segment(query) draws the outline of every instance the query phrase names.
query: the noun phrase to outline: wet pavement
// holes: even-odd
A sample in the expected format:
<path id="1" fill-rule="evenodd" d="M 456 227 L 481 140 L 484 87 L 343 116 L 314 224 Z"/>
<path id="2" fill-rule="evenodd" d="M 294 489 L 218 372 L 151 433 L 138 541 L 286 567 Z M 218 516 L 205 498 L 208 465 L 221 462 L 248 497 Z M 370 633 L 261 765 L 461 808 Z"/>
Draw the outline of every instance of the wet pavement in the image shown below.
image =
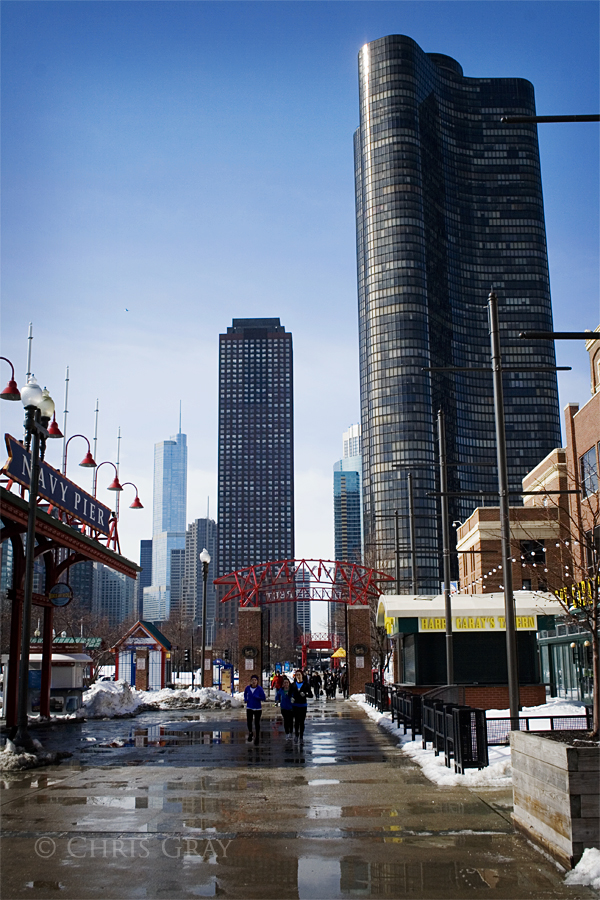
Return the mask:
<path id="1" fill-rule="evenodd" d="M 47 749 L 70 749 L 74 756 L 60 765 L 3 778 L 3 898 L 183 898 L 194 897 L 269 898 L 341 898 L 364 897 L 409 898 L 584 898 L 596 896 L 590 889 L 565 887 L 560 870 L 511 828 L 511 791 L 436 786 L 353 703 L 335 702 L 312 704 L 303 746 L 286 745 L 280 720 L 274 708 L 264 710 L 260 747 L 247 743 L 244 710 L 146 713 L 136 718 L 49 726 L 35 732 Z"/>

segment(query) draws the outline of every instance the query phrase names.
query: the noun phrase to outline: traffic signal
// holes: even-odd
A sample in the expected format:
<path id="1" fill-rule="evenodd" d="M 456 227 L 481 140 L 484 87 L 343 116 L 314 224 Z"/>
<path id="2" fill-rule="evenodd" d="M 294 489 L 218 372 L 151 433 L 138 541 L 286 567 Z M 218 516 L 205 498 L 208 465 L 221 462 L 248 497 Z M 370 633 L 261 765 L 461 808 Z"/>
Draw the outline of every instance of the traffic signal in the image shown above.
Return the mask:
<path id="1" fill-rule="evenodd" d="M 187 649 L 184 652 L 184 664 L 187 669 L 191 669 L 191 656 L 190 651 L 191 650 Z"/>
<path id="2" fill-rule="evenodd" d="M 225 649 L 223 653 L 223 658 L 225 661 L 229 661 L 229 650 L 227 649 Z"/>

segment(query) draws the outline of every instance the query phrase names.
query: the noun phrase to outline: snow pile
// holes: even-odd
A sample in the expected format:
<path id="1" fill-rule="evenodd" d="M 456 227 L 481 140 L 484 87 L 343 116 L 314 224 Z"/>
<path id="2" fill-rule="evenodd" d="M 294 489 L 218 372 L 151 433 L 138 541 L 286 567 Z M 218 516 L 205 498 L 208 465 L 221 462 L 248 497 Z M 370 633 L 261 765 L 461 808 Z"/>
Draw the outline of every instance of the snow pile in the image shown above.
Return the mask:
<path id="1" fill-rule="evenodd" d="M 586 848 L 580 860 L 573 870 L 566 875 L 565 882 L 568 885 L 585 885 L 590 886 L 596 890 L 600 890 L 600 850 L 595 848 Z"/>
<path id="2" fill-rule="evenodd" d="M 237 708 L 243 705 L 241 701 L 227 692 L 222 691 L 216 688 L 203 688 L 194 690 L 188 689 L 177 690 L 169 689 L 153 692 L 135 692 L 143 697 L 143 702 L 146 708 L 173 709 L 185 708 L 204 709 L 220 709 Z"/>
<path id="3" fill-rule="evenodd" d="M 116 682 L 97 682 L 83 693 L 83 704 L 78 713 L 83 718 L 108 718 L 134 715 L 145 710 L 154 709 L 219 709 L 236 708 L 243 705 L 241 701 L 216 688 L 188 689 L 175 690 L 168 688 L 158 691 L 138 691 L 123 680 Z"/>
<path id="4" fill-rule="evenodd" d="M 3 750 L 0 754 L 0 771 L 5 772 L 13 772 L 22 770 L 35 768 L 47 765 L 56 764 L 62 759 L 70 757 L 72 754 L 68 752 L 48 752 L 44 751 L 40 742 L 33 739 L 34 752 L 28 752 L 17 746 L 8 738 Z"/>
<path id="5" fill-rule="evenodd" d="M 123 680 L 115 682 L 95 682 L 88 690 L 83 693 L 82 700 L 82 706 L 78 711 L 79 716 L 87 718 L 100 718 L 132 715 L 139 711 L 144 693 L 136 690 Z"/>
<path id="6" fill-rule="evenodd" d="M 433 749 L 423 750 L 421 739 L 413 740 L 407 735 L 402 735 L 397 727 L 397 723 L 392 722 L 390 713 L 381 713 L 367 703 L 363 694 L 354 694 L 349 699 L 358 704 L 377 725 L 395 736 L 401 749 L 421 766 L 426 777 L 435 783 L 446 786 L 457 785 L 503 787 L 510 786 L 512 773 L 510 747 L 488 747 L 489 766 L 481 770 L 469 769 L 462 775 L 454 772 L 453 768 L 446 768 L 443 753 L 436 757 Z"/>
<path id="7" fill-rule="evenodd" d="M 520 710 L 519 717 L 560 716 L 585 716 L 586 712 L 586 707 L 579 702 L 555 698 L 542 705 L 531 707 L 524 707 Z M 486 714 L 487 718 L 507 718 L 511 715 L 509 709 L 487 709 Z M 550 730 L 550 720 L 546 722 L 542 721 L 531 724 L 535 726 L 535 730 Z"/>

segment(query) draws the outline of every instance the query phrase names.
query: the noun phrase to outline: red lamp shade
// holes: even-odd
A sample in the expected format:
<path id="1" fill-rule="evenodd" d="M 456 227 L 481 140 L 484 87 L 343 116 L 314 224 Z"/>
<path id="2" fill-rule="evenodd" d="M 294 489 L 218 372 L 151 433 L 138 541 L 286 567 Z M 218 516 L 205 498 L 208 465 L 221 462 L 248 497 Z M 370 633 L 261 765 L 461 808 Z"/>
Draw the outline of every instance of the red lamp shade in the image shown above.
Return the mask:
<path id="1" fill-rule="evenodd" d="M 115 475 L 115 477 L 113 481 L 107 488 L 107 490 L 114 491 L 122 491 L 123 489 L 118 479 L 118 476 Z"/>
<path id="2" fill-rule="evenodd" d="M 79 465 L 82 467 L 96 467 L 96 464 L 93 458 L 90 450 L 88 450 L 84 458 Z"/>
<path id="3" fill-rule="evenodd" d="M 62 438 L 63 436 L 56 421 L 55 414 L 51 423 L 48 429 L 48 438 Z"/>
<path id="4" fill-rule="evenodd" d="M 1 399 L 12 401 L 19 401 L 21 397 L 18 387 L 15 380 L 11 379 L 3 390 L 0 394 Z"/>
<path id="5" fill-rule="evenodd" d="M 136 495 L 135 499 L 134 500 L 130 506 L 130 508 L 135 509 L 143 509 L 143 506 L 140 501 L 138 496 Z"/>

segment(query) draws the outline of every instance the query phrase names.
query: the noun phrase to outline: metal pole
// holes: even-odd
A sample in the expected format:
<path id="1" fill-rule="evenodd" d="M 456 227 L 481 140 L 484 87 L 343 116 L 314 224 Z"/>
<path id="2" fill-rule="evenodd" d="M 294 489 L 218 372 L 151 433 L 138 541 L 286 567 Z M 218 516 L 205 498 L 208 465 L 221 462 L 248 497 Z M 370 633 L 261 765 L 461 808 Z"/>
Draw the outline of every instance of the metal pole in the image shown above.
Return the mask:
<path id="1" fill-rule="evenodd" d="M 492 363 L 499 491 L 500 517 L 503 565 L 503 578 L 505 607 L 508 684 L 511 730 L 519 730 L 519 690 L 514 601 L 512 579 L 512 562 L 510 532 L 510 518 L 505 428 L 501 355 L 497 298 L 493 290 L 488 297 L 488 308 Z"/>
<path id="2" fill-rule="evenodd" d="M 117 479 L 119 475 L 120 459 L 121 431 L 120 425 L 118 429 L 117 450 L 117 456 L 116 465 Z M 120 505 L 120 490 L 116 494 L 116 506 L 115 510 L 117 521 L 119 517 Z"/>
<path id="3" fill-rule="evenodd" d="M 40 465 L 40 433 L 35 426 L 40 423 L 40 410 L 31 406 L 26 408 L 26 432 L 32 436 L 29 499 L 23 603 L 22 614 L 21 649 L 17 714 L 17 732 L 14 740 L 15 744 L 29 751 L 33 750 L 33 743 L 28 731 L 28 688 L 31 612 L 34 575 L 36 520 Z"/>
<path id="4" fill-rule="evenodd" d="M 95 412 L 95 422 L 94 431 L 93 448 L 94 446 L 93 456 L 94 460 L 97 460 L 97 449 L 98 429 L 99 407 L 99 401 L 97 397 Z"/>
<path id="5" fill-rule="evenodd" d="M 418 593 L 417 570 L 416 538 L 415 519 L 414 513 L 413 492 L 412 473 L 408 471 L 407 476 L 408 498 L 409 516 L 410 538 L 411 574 L 411 587 L 413 595 Z"/>
<path id="6" fill-rule="evenodd" d="M 202 562 L 203 570 L 202 618 L 202 627 L 201 634 L 202 638 L 201 649 L 201 687 L 205 686 L 204 685 L 205 657 L 206 653 L 206 625 L 207 603 L 207 583 L 209 562 Z"/>
<path id="7" fill-rule="evenodd" d="M 398 510 L 395 510 L 394 518 L 395 532 L 395 562 L 396 584 L 396 593 L 400 595 L 400 547 L 399 524 L 399 514 Z"/>
<path id="8" fill-rule="evenodd" d="M 452 617 L 450 586 L 451 573 L 450 566 L 449 525 L 446 449 L 445 424 L 444 412 L 440 409 L 438 413 L 438 433 L 439 451 L 442 533 L 445 621 L 446 645 L 446 672 L 448 685 L 454 684 L 454 667 Z"/>
<path id="9" fill-rule="evenodd" d="M 69 375 L 69 366 L 66 367 L 65 384 L 65 396 L 64 405 L 63 428 L 63 462 L 62 471 L 63 475 L 66 475 L 67 439 L 67 429 L 68 407 Z"/>
<path id="10" fill-rule="evenodd" d="M 191 686 L 192 690 L 194 689 L 195 679 L 195 663 L 194 648 L 193 629 L 192 625 L 191 638 Z M 201 677 L 201 688 L 203 685 L 203 680 Z"/>

